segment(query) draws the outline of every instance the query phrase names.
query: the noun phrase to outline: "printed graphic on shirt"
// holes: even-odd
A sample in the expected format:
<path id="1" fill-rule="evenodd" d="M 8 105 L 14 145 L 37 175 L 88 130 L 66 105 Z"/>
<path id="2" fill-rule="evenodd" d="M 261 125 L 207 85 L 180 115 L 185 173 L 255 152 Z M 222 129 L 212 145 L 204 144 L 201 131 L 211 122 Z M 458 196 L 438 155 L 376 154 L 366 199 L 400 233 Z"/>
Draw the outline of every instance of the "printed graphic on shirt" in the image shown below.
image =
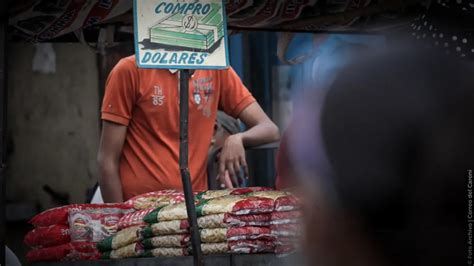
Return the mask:
<path id="1" fill-rule="evenodd" d="M 198 106 L 198 110 L 202 110 L 203 115 L 208 118 L 212 115 L 211 106 L 214 99 L 214 91 L 213 80 L 211 76 L 206 78 L 202 78 L 193 80 L 193 84 L 194 88 L 193 95 L 194 103 Z"/>
<path id="2" fill-rule="evenodd" d="M 162 88 L 161 87 L 156 85 L 155 87 L 154 85 L 154 92 L 152 95 L 152 104 L 155 106 L 162 106 L 164 103 L 165 97 L 163 94 Z"/>

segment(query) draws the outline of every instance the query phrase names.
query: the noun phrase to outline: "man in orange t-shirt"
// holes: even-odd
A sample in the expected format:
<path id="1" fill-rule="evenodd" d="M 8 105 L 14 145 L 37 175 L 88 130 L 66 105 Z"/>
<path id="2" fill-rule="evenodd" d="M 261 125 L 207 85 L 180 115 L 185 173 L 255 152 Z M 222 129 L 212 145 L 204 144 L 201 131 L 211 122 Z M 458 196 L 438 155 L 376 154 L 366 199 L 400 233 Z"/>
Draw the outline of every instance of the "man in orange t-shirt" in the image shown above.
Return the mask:
<path id="1" fill-rule="evenodd" d="M 179 165 L 179 72 L 165 69 L 141 69 L 136 66 L 135 55 L 121 59 L 108 76 L 102 108 L 103 125 L 98 157 L 100 173 L 99 183 L 105 202 L 120 202 L 143 193 L 164 189 L 182 189 Z M 238 172 L 241 168 L 247 171 L 244 146 L 257 145 L 277 140 L 279 136 L 278 128 L 263 111 L 232 68 L 222 70 L 196 70 L 191 76 L 189 82 L 189 166 L 194 191 L 207 190 L 206 162 L 218 109 L 241 121 L 248 126 L 248 130 L 228 137 L 224 143 L 219 162 L 219 176 L 221 183 L 227 187 L 233 187 L 239 183 Z"/>

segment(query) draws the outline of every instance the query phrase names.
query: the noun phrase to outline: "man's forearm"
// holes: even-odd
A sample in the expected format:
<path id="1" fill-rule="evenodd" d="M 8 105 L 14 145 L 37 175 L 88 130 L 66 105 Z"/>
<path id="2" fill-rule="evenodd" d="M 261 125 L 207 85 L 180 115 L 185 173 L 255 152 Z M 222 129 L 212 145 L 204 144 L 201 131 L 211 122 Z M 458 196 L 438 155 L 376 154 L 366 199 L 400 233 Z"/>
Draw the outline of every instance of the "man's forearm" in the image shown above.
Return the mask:
<path id="1" fill-rule="evenodd" d="M 109 203 L 124 202 L 122 187 L 120 179 L 118 167 L 112 166 L 106 167 L 108 166 L 101 166 L 101 176 L 99 179 L 99 183 L 102 195 L 104 202 Z"/>
<path id="2" fill-rule="evenodd" d="M 274 124 L 270 122 L 271 123 L 265 123 L 259 124 L 251 128 L 244 132 L 238 133 L 242 140 L 243 145 L 247 147 L 257 146 L 260 145 L 276 141 L 279 139 L 279 130 Z"/>

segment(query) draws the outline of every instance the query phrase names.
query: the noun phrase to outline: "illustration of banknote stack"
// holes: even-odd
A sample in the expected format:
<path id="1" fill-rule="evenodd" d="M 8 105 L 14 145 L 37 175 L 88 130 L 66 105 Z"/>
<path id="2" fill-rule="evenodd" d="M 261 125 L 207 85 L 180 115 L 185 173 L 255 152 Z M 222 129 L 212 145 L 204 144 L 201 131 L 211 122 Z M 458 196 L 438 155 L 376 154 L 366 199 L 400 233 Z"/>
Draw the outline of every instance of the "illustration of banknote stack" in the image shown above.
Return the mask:
<path id="1" fill-rule="evenodd" d="M 153 43 L 165 45 L 183 47 L 205 51 L 210 49 L 224 37 L 224 23 L 219 5 L 215 4 L 211 4 L 212 8 L 207 14 L 203 15 L 194 14 L 191 19 L 189 19 L 190 15 L 186 15 L 178 13 L 172 15 L 157 23 L 150 28 L 150 41 Z M 187 28 L 182 25 L 186 25 L 186 18 L 191 20 L 188 23 L 195 24 Z"/>

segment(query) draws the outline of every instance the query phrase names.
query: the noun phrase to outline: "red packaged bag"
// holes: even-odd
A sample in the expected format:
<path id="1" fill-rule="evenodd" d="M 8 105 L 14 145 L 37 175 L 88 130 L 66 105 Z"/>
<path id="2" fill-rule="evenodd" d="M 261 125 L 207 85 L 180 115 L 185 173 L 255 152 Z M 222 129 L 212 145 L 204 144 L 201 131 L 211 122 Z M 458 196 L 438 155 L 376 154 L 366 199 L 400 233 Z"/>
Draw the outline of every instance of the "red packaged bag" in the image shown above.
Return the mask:
<path id="1" fill-rule="evenodd" d="M 134 208 L 138 210 L 153 208 L 157 208 L 162 206 L 184 202 L 184 193 L 180 191 L 172 190 L 162 190 L 158 191 L 150 192 L 136 196 L 125 202 L 130 205 Z"/>
<path id="2" fill-rule="evenodd" d="M 229 241 L 244 240 L 252 240 L 256 239 L 261 240 L 275 240 L 275 238 L 272 234 L 272 231 L 267 227 L 258 227 L 248 226 L 246 227 L 232 227 L 227 229 L 227 240 Z"/>
<path id="3" fill-rule="evenodd" d="M 100 254 L 96 247 L 96 243 L 88 243 L 83 242 L 79 243 L 69 243 L 57 246 L 31 250 L 27 253 L 26 258 L 29 263 L 40 262 L 67 261 L 86 260 L 96 260 L 100 258 Z"/>
<path id="4" fill-rule="evenodd" d="M 108 208 L 101 208 L 99 209 L 75 210 L 71 210 L 69 214 L 69 223 L 71 238 L 72 241 L 93 242 L 99 242 L 110 236 L 118 231 L 118 224 L 119 220 L 124 214 L 134 210 L 132 209 Z"/>
<path id="5" fill-rule="evenodd" d="M 301 225 L 297 224 L 275 224 L 270 226 L 271 231 L 274 236 L 281 237 L 281 236 L 288 237 L 296 237 L 300 236 L 301 232 Z"/>
<path id="6" fill-rule="evenodd" d="M 279 212 L 295 210 L 300 208 L 300 203 L 297 197 L 288 192 L 280 191 L 257 191 L 259 192 L 254 192 L 249 194 L 249 196 L 253 196 L 260 197 L 270 198 L 274 200 L 274 210 Z"/>
<path id="7" fill-rule="evenodd" d="M 118 229 L 121 230 L 129 227 L 136 226 L 145 226 L 148 224 L 144 222 L 143 218 L 154 210 L 154 208 L 150 208 L 148 209 L 141 210 L 127 214 L 126 214 L 122 217 L 120 219 L 118 223 Z"/>
<path id="8" fill-rule="evenodd" d="M 281 224 L 287 224 L 298 223 L 301 221 L 302 217 L 303 216 L 302 211 L 297 210 L 295 211 L 275 212 L 274 211 L 271 215 L 271 224 L 276 224 L 274 225 Z"/>
<path id="9" fill-rule="evenodd" d="M 256 253 L 271 253 L 275 252 L 275 242 L 271 240 L 239 240 L 237 241 L 229 241 L 228 244 L 230 252 L 233 253 L 251 254 Z"/>
<path id="10" fill-rule="evenodd" d="M 31 231 L 27 233 L 24 239 L 24 243 L 29 246 L 38 248 L 45 247 L 55 246 L 67 243 L 71 241 L 70 237 L 69 226 L 65 225 L 51 225 L 53 226 L 35 228 Z"/>
<path id="11" fill-rule="evenodd" d="M 267 227 L 252 227 L 237 227 L 223 228 L 203 229 L 200 231 L 201 241 L 204 243 L 216 243 L 229 241 L 246 240 L 264 240 L 273 241 L 276 239 L 271 230 Z"/>
<path id="12" fill-rule="evenodd" d="M 231 227 L 254 226 L 269 226 L 271 219 L 271 213 L 259 214 L 237 215 L 227 213 L 223 213 L 221 214 L 214 214 L 203 216 L 198 218 L 198 224 L 200 228 L 216 228 Z"/>
<path id="13" fill-rule="evenodd" d="M 70 210 L 100 209 L 101 208 L 113 208 L 128 209 L 132 206 L 122 203 L 117 204 L 73 204 L 55 208 L 47 210 L 33 217 L 29 222 L 31 224 L 36 227 L 43 227 L 60 224 L 67 225 L 68 223 L 68 214 Z"/>

